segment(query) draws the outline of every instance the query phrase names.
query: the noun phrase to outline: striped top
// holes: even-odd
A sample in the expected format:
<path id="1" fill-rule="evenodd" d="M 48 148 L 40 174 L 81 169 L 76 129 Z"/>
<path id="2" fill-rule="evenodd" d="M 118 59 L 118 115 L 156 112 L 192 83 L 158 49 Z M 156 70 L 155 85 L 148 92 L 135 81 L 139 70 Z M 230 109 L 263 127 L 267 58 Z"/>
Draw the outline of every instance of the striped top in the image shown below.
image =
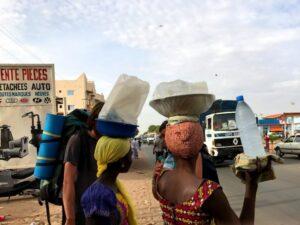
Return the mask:
<path id="1" fill-rule="evenodd" d="M 212 217 L 204 212 L 201 208 L 203 204 L 212 194 L 216 189 L 220 188 L 220 185 L 210 180 L 204 180 L 200 187 L 198 188 L 193 197 L 189 199 L 189 200 L 179 204 L 172 204 L 167 200 L 158 194 L 158 199 L 160 203 L 160 206 L 162 210 L 162 215 L 165 225 L 209 225 L 212 221 Z"/>

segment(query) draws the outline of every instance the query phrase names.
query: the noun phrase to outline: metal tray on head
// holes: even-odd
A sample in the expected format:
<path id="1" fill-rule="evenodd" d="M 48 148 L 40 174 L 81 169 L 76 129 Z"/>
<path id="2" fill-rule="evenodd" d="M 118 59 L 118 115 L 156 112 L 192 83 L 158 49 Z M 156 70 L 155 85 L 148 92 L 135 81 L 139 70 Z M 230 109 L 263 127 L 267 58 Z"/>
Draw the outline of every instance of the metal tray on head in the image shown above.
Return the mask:
<path id="1" fill-rule="evenodd" d="M 186 95 L 174 96 L 161 99 L 155 99 L 150 102 L 150 106 L 153 108 L 162 115 L 168 117 L 177 116 L 181 116 L 186 115 L 199 117 L 201 113 L 207 111 L 215 99 L 215 96 L 211 94 L 188 94 L 190 95 Z"/>

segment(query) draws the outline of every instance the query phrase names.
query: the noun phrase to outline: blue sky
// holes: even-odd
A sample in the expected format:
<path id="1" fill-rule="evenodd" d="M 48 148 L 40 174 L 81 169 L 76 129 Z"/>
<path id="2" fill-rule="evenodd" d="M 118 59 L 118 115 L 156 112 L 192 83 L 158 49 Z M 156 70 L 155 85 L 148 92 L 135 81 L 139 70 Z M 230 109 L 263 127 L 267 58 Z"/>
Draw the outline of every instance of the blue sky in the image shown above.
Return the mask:
<path id="1" fill-rule="evenodd" d="M 150 100 L 155 87 L 159 82 L 180 79 L 188 81 L 207 81 L 210 92 L 215 94 L 217 98 L 232 99 L 243 93 L 246 99 L 256 113 L 266 114 L 287 111 L 300 111 L 300 5 L 300 1 L 290 0 L 215 1 L 143 0 L 69 0 L 65 1 L 13 0 L 0 0 L 0 60 L 4 63 L 54 63 L 57 79 L 73 79 L 83 72 L 87 74 L 88 78 L 96 82 L 97 90 L 107 96 L 118 76 L 123 73 L 138 76 L 151 84 Z M 146 104 L 139 120 L 143 131 L 150 124 L 158 124 L 164 119 Z"/>

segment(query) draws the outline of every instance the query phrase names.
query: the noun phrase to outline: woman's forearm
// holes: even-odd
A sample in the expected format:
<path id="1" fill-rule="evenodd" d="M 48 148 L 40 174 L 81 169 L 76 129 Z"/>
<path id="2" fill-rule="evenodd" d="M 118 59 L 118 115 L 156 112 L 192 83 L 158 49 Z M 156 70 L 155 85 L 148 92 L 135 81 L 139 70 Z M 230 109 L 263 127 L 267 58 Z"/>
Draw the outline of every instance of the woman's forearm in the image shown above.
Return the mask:
<path id="1" fill-rule="evenodd" d="M 255 212 L 255 207 L 257 188 L 258 187 L 257 183 L 249 183 L 251 184 L 246 184 L 246 188 L 243 206 L 240 216 L 240 221 L 242 225 L 252 225 L 254 224 Z"/>

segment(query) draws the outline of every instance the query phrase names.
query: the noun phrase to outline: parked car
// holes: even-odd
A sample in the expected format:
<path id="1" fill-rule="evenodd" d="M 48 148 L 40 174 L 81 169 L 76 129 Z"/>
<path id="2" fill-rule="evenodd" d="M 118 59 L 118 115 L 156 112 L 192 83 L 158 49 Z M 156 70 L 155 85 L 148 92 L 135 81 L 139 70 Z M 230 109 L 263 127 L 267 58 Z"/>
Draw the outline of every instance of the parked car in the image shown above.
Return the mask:
<path id="1" fill-rule="evenodd" d="M 291 136 L 282 142 L 278 143 L 275 148 L 276 154 L 281 157 L 285 155 L 286 154 L 290 154 L 297 155 L 300 160 L 300 134 L 295 134 L 297 135 Z"/>
<path id="2" fill-rule="evenodd" d="M 155 138 L 154 136 L 149 136 L 151 137 L 147 137 L 147 143 L 148 145 L 153 144 L 154 144 Z"/>
<path id="3" fill-rule="evenodd" d="M 147 143 L 147 137 L 143 136 L 141 139 L 142 143 L 145 144 Z"/>

